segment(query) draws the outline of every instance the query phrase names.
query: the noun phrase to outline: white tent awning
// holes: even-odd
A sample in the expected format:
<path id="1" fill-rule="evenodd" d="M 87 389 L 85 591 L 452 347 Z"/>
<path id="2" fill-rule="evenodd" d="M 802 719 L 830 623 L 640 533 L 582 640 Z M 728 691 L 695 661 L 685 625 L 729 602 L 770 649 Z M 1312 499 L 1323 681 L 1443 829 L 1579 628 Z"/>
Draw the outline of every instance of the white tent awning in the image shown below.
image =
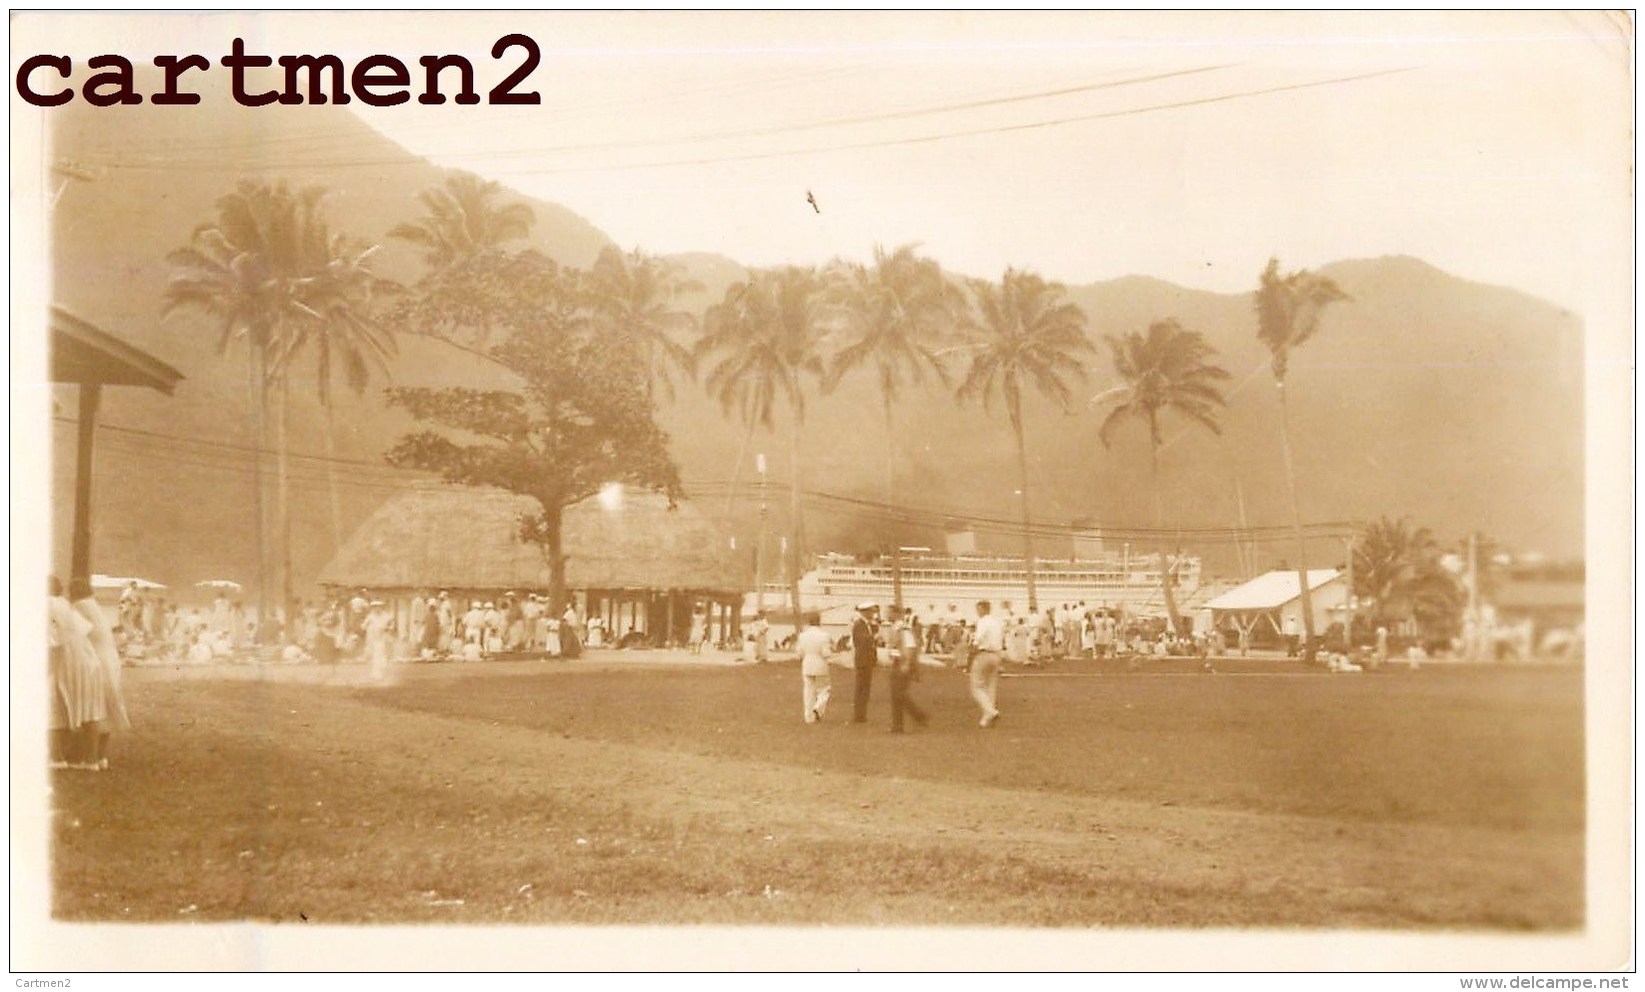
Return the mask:
<path id="1" fill-rule="evenodd" d="M 1296 570 L 1276 570 L 1257 577 L 1207 602 L 1201 609 L 1232 611 L 1275 609 L 1298 598 L 1301 592 Z M 1308 571 L 1309 591 L 1317 590 L 1342 574 L 1333 568 Z"/>

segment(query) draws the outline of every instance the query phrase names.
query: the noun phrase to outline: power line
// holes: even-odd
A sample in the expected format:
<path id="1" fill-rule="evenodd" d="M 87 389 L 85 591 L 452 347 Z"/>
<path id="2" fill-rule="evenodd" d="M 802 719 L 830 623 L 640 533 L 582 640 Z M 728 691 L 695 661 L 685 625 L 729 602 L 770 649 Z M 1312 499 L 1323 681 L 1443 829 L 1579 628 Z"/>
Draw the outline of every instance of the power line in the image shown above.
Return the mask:
<path id="1" fill-rule="evenodd" d="M 563 115 L 573 117 L 639 107 L 652 108 L 688 102 L 699 97 L 752 92 L 764 93 L 792 86 L 796 82 L 833 79 L 863 74 L 862 67 L 829 67 L 742 81 L 727 81 L 701 88 L 672 91 L 666 94 L 573 104 L 542 105 L 512 113 L 499 114 L 498 126 L 517 124 L 541 125 L 545 117 Z M 170 148 L 191 151 L 217 152 L 227 149 L 256 150 L 269 143 L 267 136 L 241 136 L 190 144 L 172 144 Z M 284 143 L 320 145 L 353 139 L 333 128 L 307 131 L 295 129 L 282 132 L 277 139 Z M 452 126 L 448 119 L 403 125 L 395 130 L 394 134 L 450 131 Z"/>
<path id="2" fill-rule="evenodd" d="M 453 158 L 473 157 L 493 161 L 500 158 L 520 158 L 535 155 L 560 152 L 652 147 L 771 136 L 829 128 L 907 119 L 1059 97 L 1146 83 L 1226 69 L 1228 65 L 1215 65 L 1117 80 L 932 106 L 826 119 L 798 124 L 774 125 L 719 132 L 709 132 L 665 138 L 629 139 L 616 141 L 547 146 L 496 152 L 456 153 Z"/>
<path id="3" fill-rule="evenodd" d="M 832 143 L 785 150 L 638 163 L 610 163 L 576 166 L 488 169 L 496 175 L 538 175 L 589 172 L 605 172 L 756 161 L 802 155 L 923 144 L 1000 133 L 1008 133 L 1110 119 L 1258 97 L 1278 93 L 1345 84 L 1411 71 L 1416 67 L 1404 67 L 1330 78 L 1102 112 L 902 138 L 880 139 L 846 144 Z M 152 169 L 191 169 L 215 171 L 223 167 L 220 160 L 157 159 L 141 163 L 126 157 L 96 163 L 108 168 L 135 170 Z M 374 158 L 347 158 L 303 162 L 306 167 L 335 169 L 344 168 L 427 167 L 423 158 Z M 496 155 L 488 154 L 483 157 L 492 160 Z"/>
<path id="4" fill-rule="evenodd" d="M 801 490 L 802 500 L 815 510 L 855 515 L 888 523 L 899 523 L 946 529 L 957 522 L 986 533 L 1057 538 L 1066 537 L 1082 529 L 1070 525 L 1039 523 L 1025 529 L 1019 520 L 988 515 L 971 509 L 904 504 L 808 488 Z M 288 465 L 288 481 L 315 486 L 337 484 L 383 492 L 405 492 L 437 477 L 432 473 L 341 457 L 288 452 L 289 457 L 316 464 Z M 109 431 L 130 445 L 120 452 L 128 457 L 165 460 L 185 466 L 249 476 L 258 471 L 253 465 L 210 458 L 205 452 L 174 451 L 158 447 L 163 443 L 178 443 L 228 452 L 245 459 L 276 456 L 276 452 L 244 445 L 100 423 L 98 431 Z M 1187 539 L 1202 543 L 1214 541 L 1280 539 L 1293 533 L 1288 525 L 1150 528 L 1105 526 L 1097 528 L 1106 538 L 1144 540 Z M 695 497 L 706 498 L 728 495 L 745 501 L 757 495 L 745 484 L 735 489 L 724 480 L 704 480 L 686 487 Z M 1304 525 L 1313 537 L 1329 537 L 1358 530 L 1353 521 L 1329 521 Z M 320 470 L 333 465 L 343 470 L 336 479 Z M 766 480 L 768 485 L 786 490 L 786 483 L 779 478 Z M 73 424 L 72 418 L 53 417 L 58 423 Z"/>
<path id="5" fill-rule="evenodd" d="M 1077 115 L 1054 119 L 896 139 L 886 139 L 839 145 L 823 145 L 772 152 L 647 163 L 635 163 L 589 167 L 564 167 L 496 170 L 502 174 L 531 175 L 594 171 L 614 171 L 763 160 L 800 155 L 921 144 L 999 133 L 1007 133 L 1073 124 L 1211 104 L 1304 89 L 1343 84 L 1410 71 L 1414 66 L 1232 93 L 1209 97 L 1092 114 Z"/>

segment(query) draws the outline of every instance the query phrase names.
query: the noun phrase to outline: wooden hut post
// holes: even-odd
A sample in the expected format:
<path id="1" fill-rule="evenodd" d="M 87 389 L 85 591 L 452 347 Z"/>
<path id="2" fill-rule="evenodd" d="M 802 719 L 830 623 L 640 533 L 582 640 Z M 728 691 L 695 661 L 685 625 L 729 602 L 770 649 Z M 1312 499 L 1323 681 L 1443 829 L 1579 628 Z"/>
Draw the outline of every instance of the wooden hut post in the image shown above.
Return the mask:
<path id="1" fill-rule="evenodd" d="M 90 521 L 93 451 L 101 388 L 99 382 L 83 383 L 78 386 L 78 406 L 76 472 L 70 577 L 84 579 L 89 583 L 91 574 L 90 560 L 91 530 Z"/>
<path id="2" fill-rule="evenodd" d="M 663 646 L 671 645 L 674 641 L 674 605 L 676 593 L 673 589 L 666 592 L 665 625 L 665 631 L 663 639 Z"/>

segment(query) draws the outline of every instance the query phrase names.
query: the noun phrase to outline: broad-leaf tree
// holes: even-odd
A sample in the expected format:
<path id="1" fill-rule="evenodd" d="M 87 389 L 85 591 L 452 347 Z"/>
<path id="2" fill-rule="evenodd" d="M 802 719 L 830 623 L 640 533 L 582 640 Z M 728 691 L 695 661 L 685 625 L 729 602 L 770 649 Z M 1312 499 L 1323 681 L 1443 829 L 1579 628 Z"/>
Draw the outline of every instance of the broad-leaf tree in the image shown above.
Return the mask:
<path id="1" fill-rule="evenodd" d="M 532 251 L 511 255 L 480 255 L 471 261 L 472 284 L 461 287 L 449 281 L 424 289 L 407 312 L 423 331 L 460 326 L 477 309 L 501 339 L 487 351 L 492 360 L 518 378 L 516 388 L 391 388 L 387 398 L 433 428 L 405 435 L 386 455 L 390 464 L 436 472 L 449 482 L 502 488 L 534 498 L 539 509 L 521 521 L 521 538 L 541 545 L 550 568 L 550 596 L 556 612 L 566 605 L 563 515 L 566 508 L 597 493 L 607 483 L 624 483 L 676 497 L 681 493 L 679 474 L 645 388 L 644 370 L 629 350 L 611 348 L 593 328 L 585 278 Z"/>
<path id="2" fill-rule="evenodd" d="M 1065 300 L 1066 288 L 1028 271 L 1008 268 L 999 283 L 976 279 L 970 283 L 974 304 L 965 321 L 976 350 L 956 395 L 963 402 L 980 399 L 985 409 L 990 409 L 996 398 L 1004 404 L 1017 449 L 1029 610 L 1037 609 L 1036 571 L 1026 443 L 1022 407 L 1025 388 L 1031 387 L 1069 412 L 1074 398 L 1073 383 L 1086 378 L 1085 357 L 1095 349 L 1086 332 L 1086 316 L 1076 305 Z"/>
<path id="3" fill-rule="evenodd" d="M 1286 387 L 1290 353 L 1313 338 L 1320 328 L 1321 318 L 1326 306 L 1350 299 L 1331 279 L 1303 270 L 1282 274 L 1277 259 L 1271 259 L 1261 275 L 1256 300 L 1259 339 L 1271 352 L 1271 364 L 1281 411 L 1281 438 L 1293 527 L 1297 546 L 1297 564 L 1304 628 L 1305 659 L 1311 663 L 1314 658 L 1314 621 L 1307 575 L 1305 541 L 1302 534 Z"/>
<path id="4" fill-rule="evenodd" d="M 1136 332 L 1106 338 L 1121 385 L 1106 396 L 1114 404 L 1101 424 L 1098 435 L 1105 448 L 1111 445 L 1114 432 L 1127 420 L 1138 420 L 1148 427 L 1155 524 L 1161 535 L 1160 559 L 1162 595 L 1173 630 L 1181 630 L 1181 619 L 1174 592 L 1174 561 L 1168 562 L 1165 546 L 1163 492 L 1159 477 L 1159 454 L 1164 441 L 1160 426 L 1163 415 L 1171 412 L 1220 436 L 1219 411 L 1226 401 L 1215 383 L 1229 378 L 1229 373 L 1213 361 L 1216 351 L 1199 332 L 1187 330 L 1173 319 L 1152 323 L 1145 334 Z"/>

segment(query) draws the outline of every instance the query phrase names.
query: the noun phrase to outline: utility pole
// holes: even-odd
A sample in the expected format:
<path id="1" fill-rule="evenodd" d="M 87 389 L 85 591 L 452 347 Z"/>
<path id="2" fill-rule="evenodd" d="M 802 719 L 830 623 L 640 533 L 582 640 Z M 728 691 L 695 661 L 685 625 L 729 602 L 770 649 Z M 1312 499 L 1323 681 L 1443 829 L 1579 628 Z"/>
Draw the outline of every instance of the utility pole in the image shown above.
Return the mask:
<path id="1" fill-rule="evenodd" d="M 764 585 L 763 552 L 767 522 L 768 510 L 766 487 L 766 461 L 763 453 L 756 453 L 756 469 L 758 477 L 757 487 L 759 495 L 759 521 L 755 552 L 756 612 L 764 612 Z"/>
<path id="2" fill-rule="evenodd" d="M 1481 626 L 1477 553 L 1477 533 L 1471 530 L 1468 536 L 1468 603 L 1465 626 L 1467 636 L 1464 651 L 1468 660 L 1479 660 L 1482 630 Z"/>
<path id="3" fill-rule="evenodd" d="M 902 553 L 900 545 L 900 537 L 894 536 L 891 549 L 892 579 L 892 604 L 899 612 L 903 604 L 902 575 Z"/>
<path id="4" fill-rule="evenodd" d="M 1349 653 L 1352 654 L 1354 624 L 1357 617 L 1357 602 L 1355 594 L 1354 551 L 1355 536 L 1351 534 L 1345 540 L 1347 560 L 1346 565 L 1346 597 L 1345 645 Z"/>

